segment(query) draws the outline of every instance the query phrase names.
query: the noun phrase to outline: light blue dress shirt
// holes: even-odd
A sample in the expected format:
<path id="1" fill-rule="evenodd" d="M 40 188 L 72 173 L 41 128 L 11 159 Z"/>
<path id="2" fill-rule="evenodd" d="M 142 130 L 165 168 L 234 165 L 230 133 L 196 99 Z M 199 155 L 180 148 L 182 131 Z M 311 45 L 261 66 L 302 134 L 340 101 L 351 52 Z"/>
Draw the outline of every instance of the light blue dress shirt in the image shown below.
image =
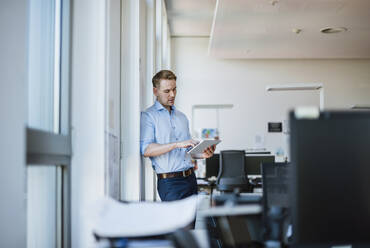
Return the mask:
<path id="1" fill-rule="evenodd" d="M 189 128 L 189 123 L 187 117 L 173 106 L 171 112 L 171 113 L 157 101 L 150 107 L 141 113 L 141 129 L 140 146 L 141 154 L 144 154 L 145 150 L 149 144 L 153 143 L 164 144 L 179 142 L 191 139 Z M 191 156 L 186 153 L 186 148 L 176 148 L 169 152 L 159 156 L 154 157 L 150 157 L 154 170 L 158 173 L 166 173 L 186 170 L 194 166 L 191 162 Z"/>

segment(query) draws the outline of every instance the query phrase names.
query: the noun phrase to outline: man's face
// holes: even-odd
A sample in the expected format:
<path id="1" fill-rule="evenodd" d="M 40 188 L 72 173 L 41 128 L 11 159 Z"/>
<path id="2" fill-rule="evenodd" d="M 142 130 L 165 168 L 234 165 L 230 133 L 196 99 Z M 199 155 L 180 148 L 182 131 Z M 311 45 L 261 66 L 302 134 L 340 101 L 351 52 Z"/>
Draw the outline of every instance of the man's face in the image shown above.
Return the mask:
<path id="1" fill-rule="evenodd" d="M 169 109 L 172 105 L 173 107 L 176 95 L 176 82 L 175 80 L 171 80 L 161 79 L 160 82 L 159 86 L 157 88 L 153 88 L 154 95 L 156 96 L 158 101 L 166 108 Z"/>

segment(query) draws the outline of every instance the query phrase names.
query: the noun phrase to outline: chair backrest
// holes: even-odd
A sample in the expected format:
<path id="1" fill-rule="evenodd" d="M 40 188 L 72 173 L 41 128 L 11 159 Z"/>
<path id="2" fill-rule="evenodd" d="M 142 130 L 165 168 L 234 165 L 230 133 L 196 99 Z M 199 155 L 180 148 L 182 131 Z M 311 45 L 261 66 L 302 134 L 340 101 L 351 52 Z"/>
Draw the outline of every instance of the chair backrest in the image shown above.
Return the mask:
<path id="1" fill-rule="evenodd" d="M 220 156 L 220 155 L 215 153 L 212 157 L 206 159 L 206 179 L 208 179 L 211 177 L 217 177 L 219 172 Z"/>
<path id="2" fill-rule="evenodd" d="M 223 191 L 232 191 L 236 188 L 239 188 L 241 192 L 251 192 L 251 186 L 249 183 L 248 178 L 246 174 L 245 167 L 245 150 L 225 150 L 220 152 L 220 166 L 218 175 L 216 183 L 218 190 Z"/>

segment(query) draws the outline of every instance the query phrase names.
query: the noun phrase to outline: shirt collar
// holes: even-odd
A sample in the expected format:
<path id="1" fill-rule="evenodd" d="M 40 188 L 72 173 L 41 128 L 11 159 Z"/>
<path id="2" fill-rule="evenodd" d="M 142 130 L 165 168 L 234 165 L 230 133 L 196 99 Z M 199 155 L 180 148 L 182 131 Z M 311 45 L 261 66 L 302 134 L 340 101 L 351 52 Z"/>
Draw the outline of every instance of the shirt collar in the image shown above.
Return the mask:
<path id="1" fill-rule="evenodd" d="M 156 100 L 154 106 L 155 104 L 155 107 L 158 111 L 163 109 L 166 110 L 166 109 L 161 103 L 160 104 L 158 100 Z M 173 111 L 177 110 L 176 109 L 175 106 L 172 106 L 171 109 Z"/>

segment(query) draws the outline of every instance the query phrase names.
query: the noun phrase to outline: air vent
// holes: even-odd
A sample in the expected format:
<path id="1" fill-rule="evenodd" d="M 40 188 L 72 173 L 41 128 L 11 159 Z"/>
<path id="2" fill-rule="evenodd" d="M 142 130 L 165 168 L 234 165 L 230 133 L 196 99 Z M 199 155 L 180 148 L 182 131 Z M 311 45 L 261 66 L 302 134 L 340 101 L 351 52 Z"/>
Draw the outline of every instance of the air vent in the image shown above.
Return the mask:
<path id="1" fill-rule="evenodd" d="M 344 27 L 339 27 L 335 28 L 331 27 L 326 27 L 328 28 L 324 28 L 320 30 L 321 33 L 328 34 L 333 34 L 347 31 L 348 29 Z"/>

